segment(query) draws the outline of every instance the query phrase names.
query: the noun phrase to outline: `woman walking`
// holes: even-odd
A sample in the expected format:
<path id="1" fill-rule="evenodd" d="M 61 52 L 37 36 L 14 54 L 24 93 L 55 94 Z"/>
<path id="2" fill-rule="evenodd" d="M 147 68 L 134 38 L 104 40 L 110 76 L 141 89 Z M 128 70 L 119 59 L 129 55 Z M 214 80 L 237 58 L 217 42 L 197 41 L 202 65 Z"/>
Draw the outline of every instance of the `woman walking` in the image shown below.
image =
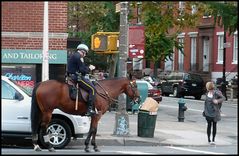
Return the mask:
<path id="1" fill-rule="evenodd" d="M 213 82 L 207 82 L 206 85 L 207 92 L 206 94 L 206 98 L 204 106 L 204 110 L 203 114 L 206 119 L 207 123 L 207 131 L 208 143 L 214 145 L 215 145 L 215 140 L 217 129 L 217 122 L 221 120 L 220 108 L 221 108 L 222 103 L 225 99 L 226 98 L 222 95 L 221 91 L 215 89 L 215 86 Z M 210 139 L 211 135 L 211 128 L 212 130 L 212 140 Z"/>

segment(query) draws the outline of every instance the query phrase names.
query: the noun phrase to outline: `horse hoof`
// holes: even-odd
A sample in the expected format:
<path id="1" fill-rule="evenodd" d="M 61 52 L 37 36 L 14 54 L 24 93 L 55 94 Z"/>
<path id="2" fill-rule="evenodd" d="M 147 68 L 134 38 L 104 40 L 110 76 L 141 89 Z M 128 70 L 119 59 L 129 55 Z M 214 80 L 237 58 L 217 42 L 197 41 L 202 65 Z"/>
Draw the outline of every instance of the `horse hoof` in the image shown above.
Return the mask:
<path id="1" fill-rule="evenodd" d="M 90 152 L 89 148 L 85 148 L 85 152 Z"/>
<path id="2" fill-rule="evenodd" d="M 40 145 L 35 145 L 34 147 L 34 151 L 42 151 L 42 149 L 38 146 Z"/>
<path id="3" fill-rule="evenodd" d="M 53 147 L 47 150 L 49 150 L 49 152 L 56 152 L 54 148 Z"/>
<path id="4" fill-rule="evenodd" d="M 99 152 L 101 151 L 97 148 L 93 149 L 96 151 L 94 152 Z"/>

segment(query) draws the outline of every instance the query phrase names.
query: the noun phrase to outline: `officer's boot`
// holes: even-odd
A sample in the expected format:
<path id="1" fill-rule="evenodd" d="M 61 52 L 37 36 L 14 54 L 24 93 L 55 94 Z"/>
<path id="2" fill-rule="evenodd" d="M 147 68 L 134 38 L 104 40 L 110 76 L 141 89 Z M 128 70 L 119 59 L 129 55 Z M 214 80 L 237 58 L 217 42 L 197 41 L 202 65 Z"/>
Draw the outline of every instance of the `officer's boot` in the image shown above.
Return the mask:
<path id="1" fill-rule="evenodd" d="M 92 116 L 96 114 L 96 112 L 95 112 L 93 104 L 94 104 L 93 101 L 88 101 L 88 109 L 86 114 L 84 115 L 88 116 Z"/>

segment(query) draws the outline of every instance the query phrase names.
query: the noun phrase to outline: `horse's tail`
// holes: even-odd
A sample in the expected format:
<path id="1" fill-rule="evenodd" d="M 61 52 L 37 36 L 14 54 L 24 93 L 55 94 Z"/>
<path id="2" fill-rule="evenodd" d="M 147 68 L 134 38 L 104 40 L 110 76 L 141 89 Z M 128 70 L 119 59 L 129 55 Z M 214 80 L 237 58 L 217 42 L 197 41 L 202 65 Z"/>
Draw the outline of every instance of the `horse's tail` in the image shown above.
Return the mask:
<path id="1" fill-rule="evenodd" d="M 32 94 L 31 109 L 31 124 L 32 134 L 35 135 L 37 134 L 40 123 L 40 119 L 41 115 L 40 108 L 39 108 L 36 96 L 36 92 L 38 87 L 39 87 L 40 83 L 37 83 L 34 88 Z"/>

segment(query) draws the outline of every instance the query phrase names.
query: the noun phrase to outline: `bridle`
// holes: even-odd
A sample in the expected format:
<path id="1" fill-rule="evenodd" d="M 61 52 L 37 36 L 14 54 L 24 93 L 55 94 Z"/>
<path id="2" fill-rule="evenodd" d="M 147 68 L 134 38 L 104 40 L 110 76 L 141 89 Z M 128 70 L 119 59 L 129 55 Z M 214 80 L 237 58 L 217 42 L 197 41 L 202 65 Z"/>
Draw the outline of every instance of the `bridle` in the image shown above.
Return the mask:
<path id="1" fill-rule="evenodd" d="M 130 88 L 131 88 L 133 92 L 133 95 L 132 99 L 133 101 L 136 96 L 138 101 L 139 99 L 137 98 L 141 98 L 137 95 L 137 89 L 138 91 L 137 85 L 135 80 L 132 80 L 131 82 L 130 80 L 127 90 Z"/>

